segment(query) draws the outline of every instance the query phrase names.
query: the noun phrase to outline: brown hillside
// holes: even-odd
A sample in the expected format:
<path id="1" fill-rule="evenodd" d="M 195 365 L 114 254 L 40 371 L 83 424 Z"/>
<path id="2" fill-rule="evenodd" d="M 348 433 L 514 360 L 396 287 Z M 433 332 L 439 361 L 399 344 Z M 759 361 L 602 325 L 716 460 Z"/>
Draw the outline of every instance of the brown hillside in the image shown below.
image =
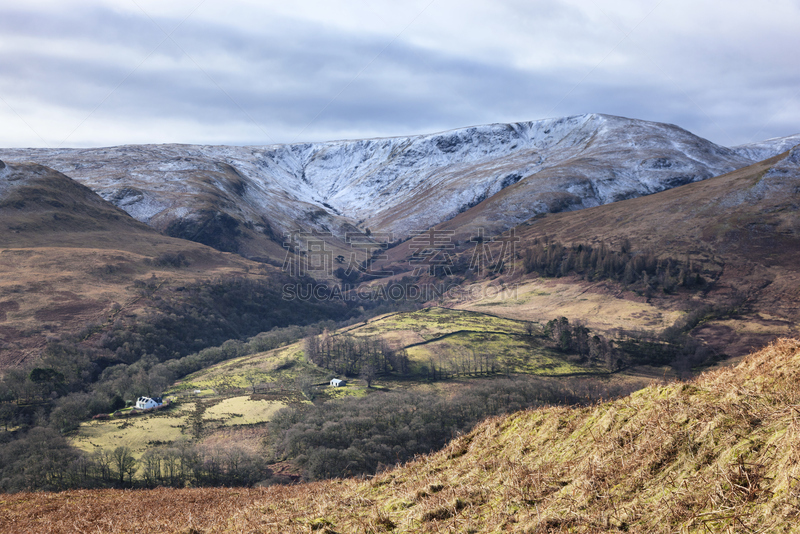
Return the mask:
<path id="1" fill-rule="evenodd" d="M 633 249 L 652 250 L 662 257 L 687 258 L 720 270 L 720 275 L 712 291 L 704 297 L 708 302 L 721 302 L 739 294 L 747 299 L 738 316 L 727 320 L 707 323 L 693 333 L 698 337 L 707 340 L 729 354 L 742 354 L 753 347 L 763 345 L 778 333 L 795 335 L 800 313 L 800 147 L 791 151 L 738 171 L 652 195 L 576 212 L 549 215 L 516 228 L 522 245 L 545 236 L 566 243 L 580 242 L 605 243 L 618 248 L 625 239 L 630 241 Z M 684 298 L 679 295 L 671 300 Z"/>
<path id="2" fill-rule="evenodd" d="M 745 300 L 736 317 L 705 323 L 692 334 L 707 341 L 722 354 L 743 355 L 780 335 L 795 335 L 800 312 L 800 196 L 800 147 L 791 151 L 731 173 L 646 196 L 591 208 L 536 217 L 515 228 L 518 255 L 537 241 L 551 240 L 564 244 L 604 244 L 617 250 L 628 240 L 633 251 L 651 251 L 661 258 L 695 262 L 719 276 L 711 291 L 654 296 L 650 303 L 666 311 L 686 309 L 690 298 L 696 306 Z M 560 285 L 576 284 L 580 294 L 602 295 L 594 299 L 641 301 L 641 296 L 621 289 L 619 285 L 607 282 L 590 283 L 568 277 L 557 280 Z M 459 232 L 463 225 L 482 217 L 469 211 L 490 209 L 482 203 L 436 228 L 455 231 L 455 260 L 467 265 L 475 248 Z M 548 309 L 552 316 L 561 312 L 549 304 L 532 301 L 529 308 L 507 305 L 494 308 L 492 312 L 519 319 L 541 320 L 537 310 Z M 408 259 L 414 251 L 413 242 L 408 241 L 390 250 L 385 265 L 399 273 L 414 270 Z M 512 276 L 504 275 L 503 282 L 526 283 L 536 274 L 525 275 L 519 261 Z M 597 308 L 591 308 L 582 316 L 569 315 L 592 324 Z M 554 281 L 542 281 L 537 291 L 549 292 Z M 467 273 L 466 285 L 478 281 Z M 469 303 L 458 303 L 462 307 L 472 309 Z M 653 328 L 643 321 L 641 328 Z"/>
<path id="3" fill-rule="evenodd" d="M 120 315 L 135 316 L 144 312 L 132 285 L 134 281 L 152 278 L 180 283 L 232 274 L 244 275 L 253 267 L 253 276 L 266 269 L 235 255 L 222 253 L 200 244 L 164 236 L 132 218 L 88 189 L 62 174 L 43 166 L 31 164 L 8 165 L 0 169 L 0 367 L 27 360 L 39 353 L 48 340 L 76 332 L 93 323 L 104 323 Z M 176 268 L 162 259 L 183 255 L 184 264 Z"/>
<path id="4" fill-rule="evenodd" d="M 7 495 L 1 498 L 0 530 L 11 533 L 124 532 L 438 532 L 797 532 L 800 521 L 800 448 L 796 406 L 800 400 L 800 341 L 784 339 L 745 359 L 739 366 L 706 374 L 691 382 L 649 387 L 630 396 L 590 407 L 541 409 L 488 420 L 441 451 L 365 481 L 346 480 L 256 489 L 204 489 L 136 491 L 109 490 Z"/>

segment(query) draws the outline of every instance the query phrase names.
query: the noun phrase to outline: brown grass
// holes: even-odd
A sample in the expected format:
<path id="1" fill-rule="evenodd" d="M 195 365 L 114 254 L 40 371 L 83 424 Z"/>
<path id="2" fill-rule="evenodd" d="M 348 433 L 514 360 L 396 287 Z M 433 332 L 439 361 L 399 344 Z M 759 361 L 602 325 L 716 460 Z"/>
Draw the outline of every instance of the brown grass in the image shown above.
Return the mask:
<path id="1" fill-rule="evenodd" d="M 800 530 L 800 394 L 800 341 L 784 339 L 745 359 L 738 367 L 715 370 L 687 383 L 652 386 L 624 398 L 584 408 L 552 407 L 490 419 L 442 450 L 366 481 L 344 480 L 257 489 L 202 489 L 135 491 L 77 491 L 54 494 L 13 494 L 0 499 L 0 531 L 5 532 L 298 532 L 707 532 L 791 532 Z"/>
<path id="2" fill-rule="evenodd" d="M 515 302 L 509 300 L 497 306 L 485 307 L 487 302 L 462 302 L 459 306 L 526 320 L 550 319 L 562 315 L 574 320 L 582 320 L 601 330 L 616 326 L 657 330 L 664 327 L 676 310 L 686 310 L 688 299 L 697 306 L 724 304 L 741 295 L 748 297 L 738 316 L 730 319 L 732 328 L 705 332 L 702 338 L 721 354 L 742 356 L 780 336 L 800 336 L 796 326 L 800 318 L 800 278 L 796 267 L 800 261 L 800 216 L 796 191 L 798 176 L 763 178 L 786 154 L 773 158 L 727 174 L 650 195 L 590 208 L 535 217 L 515 228 L 518 253 L 545 236 L 560 243 L 603 243 L 617 250 L 628 239 L 634 250 L 650 250 L 663 258 L 688 259 L 720 275 L 711 291 L 653 296 L 645 305 L 643 297 L 610 282 L 589 283 L 569 277 L 558 279 L 558 286 L 572 286 L 579 299 L 560 299 L 541 295 L 529 301 Z M 500 206 L 503 197 L 516 186 L 512 186 L 437 227 L 444 230 L 463 231 Z M 399 272 L 414 269 L 408 260 L 412 253 L 411 242 L 404 242 L 388 251 L 385 265 Z M 548 285 L 550 281 L 532 280 L 533 275 L 526 275 L 519 259 L 513 274 L 508 270 L 500 276 L 509 288 L 515 283 Z M 454 255 L 468 261 L 473 256 L 473 249 L 462 235 Z M 634 317 L 627 308 L 645 312 L 647 317 Z M 493 244 L 493 255 L 499 255 L 501 245 Z M 767 321 L 762 314 L 765 310 L 773 316 Z M 470 282 L 487 283 L 480 277 Z"/>
<path id="3" fill-rule="evenodd" d="M 22 164 L 9 167 L 14 179 L 4 182 L 6 189 L 0 201 L 0 369 L 32 359 L 39 354 L 49 339 L 76 333 L 91 324 L 103 324 L 117 314 L 130 315 L 140 314 L 145 310 L 133 286 L 134 281 L 148 279 L 152 276 L 180 285 L 225 276 L 260 276 L 277 269 L 260 265 L 233 254 L 223 253 L 200 244 L 164 236 L 129 216 L 87 189 L 62 174 L 38 165 Z M 188 263 L 180 268 L 160 265 L 156 260 L 165 253 L 182 254 Z"/>

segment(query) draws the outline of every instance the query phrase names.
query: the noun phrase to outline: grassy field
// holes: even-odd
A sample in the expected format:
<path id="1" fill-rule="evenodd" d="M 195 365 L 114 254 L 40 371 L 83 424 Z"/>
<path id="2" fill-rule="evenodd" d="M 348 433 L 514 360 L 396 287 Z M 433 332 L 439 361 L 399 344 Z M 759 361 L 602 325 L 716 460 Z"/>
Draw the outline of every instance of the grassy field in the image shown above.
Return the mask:
<path id="1" fill-rule="evenodd" d="M 541 340 L 525 335 L 488 332 L 458 332 L 407 348 L 410 359 L 418 365 L 437 360 L 440 355 L 446 354 L 457 359 L 472 359 L 481 354 L 488 354 L 496 357 L 500 372 L 508 372 L 532 374 L 546 376 L 553 376 L 592 372 L 607 372 L 607 370 L 579 365 L 568 361 L 556 351 L 543 346 Z"/>
<path id="2" fill-rule="evenodd" d="M 139 458 L 148 449 L 159 444 L 172 442 L 182 439 L 192 439 L 192 427 L 191 420 L 196 411 L 197 403 L 181 403 L 162 411 L 136 417 L 114 419 L 102 421 L 94 420 L 82 424 L 76 434 L 69 439 L 75 447 L 90 453 L 98 450 L 111 451 L 120 446 L 128 446 L 135 458 Z"/>
<path id="3" fill-rule="evenodd" d="M 513 334 L 520 334 L 525 333 L 527 321 L 516 319 L 499 317 L 489 314 L 486 310 L 478 311 L 457 310 L 438 307 L 431 307 L 416 311 L 391 314 L 373 319 L 365 324 L 353 326 L 342 330 L 355 335 L 384 335 L 394 332 L 412 332 L 420 336 L 424 340 L 435 338 L 450 333 L 464 330 L 501 332 Z"/>
<path id="4" fill-rule="evenodd" d="M 484 354 L 492 355 L 498 362 L 498 371 L 549 376 L 604 371 L 596 368 L 588 368 L 569 361 L 556 351 L 549 349 L 538 335 L 542 327 L 537 323 L 474 311 L 432 307 L 416 311 L 389 314 L 338 330 L 334 335 L 379 336 L 391 343 L 396 350 L 406 349 L 412 364 L 412 374 L 419 373 L 422 366 L 433 360 L 439 362 L 443 355 L 456 358 Z M 302 341 L 282 348 L 230 360 L 187 376 L 167 392 L 199 390 L 221 393 L 249 388 L 256 384 L 286 389 L 294 388 L 301 377 L 321 386 L 327 383 L 333 374 L 306 361 L 303 352 Z M 339 392 L 325 392 L 328 398 L 351 394 L 365 394 L 358 388 L 352 390 L 347 388 Z M 390 385 L 396 377 L 382 377 L 379 381 Z M 407 380 L 403 380 L 403 387 L 407 387 Z"/>
<path id="5" fill-rule="evenodd" d="M 203 415 L 205 420 L 216 420 L 221 422 L 222 426 L 229 426 L 250 425 L 268 422 L 275 412 L 288 405 L 286 402 L 261 399 L 254 399 L 249 396 L 237 396 L 224 399 L 220 402 L 207 408 Z"/>
<path id="6" fill-rule="evenodd" d="M 637 329 L 660 331 L 672 325 L 684 312 L 660 307 L 646 302 L 632 293 L 615 288 L 615 294 L 609 294 L 605 283 L 570 282 L 554 279 L 534 278 L 506 288 L 503 292 L 486 290 L 494 282 L 481 282 L 474 291 L 465 294 L 475 294 L 478 298 L 458 301 L 450 303 L 455 309 L 491 313 L 501 317 L 519 321 L 528 320 L 542 323 L 563 316 L 572 320 L 581 320 L 591 329 L 606 332 L 616 329 L 632 330 Z"/>
<path id="7" fill-rule="evenodd" d="M 89 453 L 100 450 L 111 451 L 120 446 L 129 446 L 134 457 L 138 459 L 150 448 L 171 444 L 180 440 L 198 441 L 210 438 L 225 428 L 244 427 L 266 423 L 279 410 L 289 404 L 291 395 L 279 397 L 241 395 L 232 397 L 197 398 L 196 400 L 179 402 L 164 410 L 135 417 L 95 420 L 83 423 L 70 440 L 74 446 Z"/>
<path id="8" fill-rule="evenodd" d="M 228 360 L 189 375 L 180 380 L 168 393 L 183 391 L 199 390 L 210 391 L 218 394 L 241 389 L 252 388 L 254 384 L 266 384 L 281 389 L 292 389 L 297 378 L 303 375 L 310 375 L 317 381 L 323 381 L 327 375 L 324 371 L 315 366 L 307 364 L 303 357 L 302 344 L 298 342 L 281 348 Z"/>

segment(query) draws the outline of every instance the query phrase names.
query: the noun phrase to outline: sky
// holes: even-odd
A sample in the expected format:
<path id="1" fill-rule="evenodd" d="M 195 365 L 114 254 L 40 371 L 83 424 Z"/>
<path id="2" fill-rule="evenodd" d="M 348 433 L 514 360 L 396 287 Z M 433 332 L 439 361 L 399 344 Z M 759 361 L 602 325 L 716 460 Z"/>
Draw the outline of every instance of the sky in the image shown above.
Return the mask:
<path id="1" fill-rule="evenodd" d="M 496 0 L 481 2 L 462 0 L 349 1 L 193 0 L 28 0 L 24 3 L 0 0 L 0 147 L 91 147 L 146 143 L 257 145 L 421 134 L 486 123 L 516 122 L 596 112 L 675 124 L 719 144 L 731 146 L 800 132 L 800 0 L 747 1 L 727 0 Z"/>

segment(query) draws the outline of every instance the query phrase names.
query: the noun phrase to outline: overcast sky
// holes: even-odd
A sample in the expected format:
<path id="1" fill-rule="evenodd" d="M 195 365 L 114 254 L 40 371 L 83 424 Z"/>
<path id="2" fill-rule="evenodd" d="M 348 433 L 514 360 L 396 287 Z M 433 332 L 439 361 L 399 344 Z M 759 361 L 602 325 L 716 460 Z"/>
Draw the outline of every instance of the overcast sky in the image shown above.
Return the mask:
<path id="1" fill-rule="evenodd" d="M 477 2 L 464 0 L 348 1 L 184 0 L 27 0 L 23 3 L 3 0 L 0 6 L 0 147 L 82 147 L 138 143 L 265 144 L 428 133 L 477 124 L 522 121 L 597 112 L 675 124 L 726 146 L 800 133 L 800 0 L 747 1 L 723 0 L 548 1 L 514 0 Z"/>

